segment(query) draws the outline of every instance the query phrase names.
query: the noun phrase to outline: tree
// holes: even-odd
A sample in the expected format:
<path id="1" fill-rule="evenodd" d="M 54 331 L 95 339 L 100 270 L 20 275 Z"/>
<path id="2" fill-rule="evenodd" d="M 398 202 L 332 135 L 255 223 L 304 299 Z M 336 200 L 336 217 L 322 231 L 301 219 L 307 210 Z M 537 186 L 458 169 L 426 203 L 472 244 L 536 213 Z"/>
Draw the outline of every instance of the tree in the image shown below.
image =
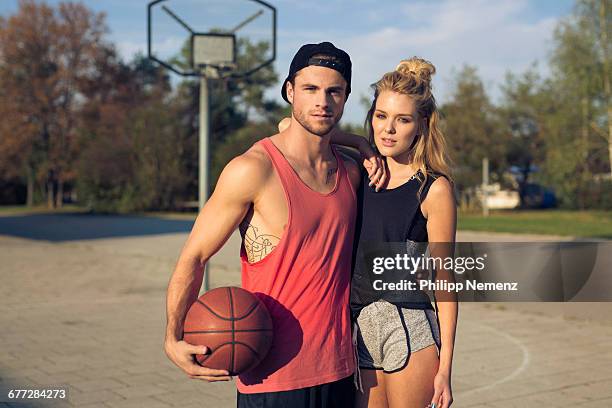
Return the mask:
<path id="1" fill-rule="evenodd" d="M 82 150 L 79 171 L 79 192 L 81 200 L 95 211 L 109 212 L 114 211 L 124 212 L 153 209 L 172 209 L 183 196 L 188 176 L 181 160 L 185 146 L 180 136 L 181 124 L 176 122 L 176 108 L 173 104 L 170 82 L 167 71 L 138 54 L 128 65 L 110 59 L 106 62 L 107 72 L 100 72 L 101 78 L 115 85 L 111 94 L 104 88 L 89 88 L 89 100 L 83 111 L 87 113 L 82 129 Z"/>
<path id="2" fill-rule="evenodd" d="M 518 170 L 520 174 L 518 178 L 518 190 L 522 208 L 526 206 L 526 186 L 532 181 L 530 177 L 533 171 L 544 162 L 545 152 L 545 139 L 548 133 L 544 120 L 547 104 L 546 98 L 547 94 L 543 91 L 542 82 L 534 67 L 519 76 L 510 73 L 506 74 L 506 83 L 502 86 L 503 100 L 502 105 L 499 110 L 502 126 L 501 130 L 508 136 L 504 138 L 507 142 L 506 151 L 506 162 Z"/>
<path id="3" fill-rule="evenodd" d="M 609 172 L 612 176 L 612 108 L 610 96 L 610 81 L 609 62 L 611 45 L 608 41 L 612 11 L 606 0 L 579 0 L 572 15 L 559 24 L 555 32 L 555 45 L 551 60 L 554 84 L 566 97 L 573 101 L 572 110 L 580 113 L 571 129 L 579 136 L 580 144 L 576 146 L 591 173 Z"/>
<path id="4" fill-rule="evenodd" d="M 177 200 L 185 200 L 197 194 L 198 111 L 199 93 L 197 81 L 185 80 L 174 90 L 171 85 L 167 71 L 140 55 L 126 64 L 120 59 L 113 45 L 105 41 L 106 28 L 103 14 L 94 14 L 79 3 L 61 3 L 55 7 L 32 0 L 20 0 L 18 13 L 6 19 L 0 19 L 0 113 L 3 117 L 0 127 L 0 179 L 26 181 L 29 205 L 45 196 L 49 207 L 61 205 L 63 192 L 76 186 L 79 201 L 98 211 L 125 211 L 174 208 Z M 262 130 L 273 132 L 277 122 L 288 112 L 274 101 L 264 98 L 264 88 L 276 83 L 277 75 L 271 65 L 242 80 L 215 81 L 212 85 L 211 145 L 215 167 L 221 166 L 228 156 L 240 153 L 242 143 L 263 137 Z M 239 39 L 238 44 L 238 65 L 250 60 L 259 64 L 269 45 Z M 184 51 L 177 59 L 187 62 Z M 219 149 L 228 154 L 214 154 Z"/>
<path id="5" fill-rule="evenodd" d="M 2 105 L 11 105 L 11 116 L 4 119 L 13 123 L 5 126 L 11 130 L 2 135 L 3 142 L 0 146 L 15 146 L 23 143 L 17 140 L 25 136 L 16 132 L 24 122 L 30 123 L 26 137 L 29 148 L 19 149 L 19 161 L 28 181 L 28 203 L 32 203 L 33 184 L 37 181 L 45 186 L 48 207 L 61 206 L 64 183 L 75 177 L 72 169 L 76 154 L 77 140 L 75 130 L 78 118 L 80 84 L 97 69 L 93 63 L 96 55 L 106 47 L 103 38 L 107 30 L 104 21 L 104 13 L 95 14 L 79 3 L 60 3 L 56 10 L 43 3 L 38 3 L 33 0 L 20 0 L 18 12 L 0 25 L 0 75 L 3 79 Z"/>
<path id="6" fill-rule="evenodd" d="M 612 177 L 612 98 L 611 81 L 610 77 L 612 73 L 610 71 L 610 45 L 608 31 L 610 28 L 610 21 L 612 14 L 611 6 L 606 7 L 606 1 L 600 0 L 599 9 L 598 30 L 598 47 L 601 52 L 602 64 L 602 70 L 604 98 L 604 104 L 606 107 L 606 113 L 608 125 L 608 146 L 609 158 L 610 174 Z"/>
<path id="7" fill-rule="evenodd" d="M 457 166 L 455 170 L 456 185 L 461 190 L 479 185 L 482 181 L 481 176 L 482 159 L 488 157 L 491 164 L 491 170 L 495 179 L 501 179 L 501 175 L 506 168 L 504 142 L 502 138 L 503 134 L 499 132 L 498 120 L 495 108 L 491 103 L 475 67 L 465 65 L 454 77 L 450 101 L 443 105 L 441 109 L 445 134 L 453 160 Z"/>
<path id="8" fill-rule="evenodd" d="M 3 120 L 0 120 L 0 180 L 18 182 L 24 182 L 27 186 L 26 203 L 29 207 L 33 204 L 34 186 L 34 175 L 32 170 L 35 164 L 34 155 L 35 148 L 34 143 L 38 128 L 27 118 L 29 117 L 18 109 L 16 104 L 10 103 L 11 97 L 10 89 L 5 85 L 6 79 L 5 75 L 0 75 L 0 116 Z M 5 71 L 4 67 L 0 66 L 0 71 Z M 1 30 L 2 21 L 0 21 L 0 32 Z"/>
<path id="9" fill-rule="evenodd" d="M 610 45 L 608 41 L 612 12 L 606 0 L 579 0 L 572 15 L 560 22 L 555 31 L 554 46 L 550 61 L 552 76 L 546 87 L 549 99 L 545 121 L 547 126 L 545 176 L 555 188 L 563 206 L 574 208 L 584 208 L 596 206 L 598 202 L 611 201 L 602 195 L 612 196 L 610 189 L 611 181 L 605 182 L 596 174 L 611 173 L 612 152 L 610 88 L 610 76 L 609 67 Z"/>

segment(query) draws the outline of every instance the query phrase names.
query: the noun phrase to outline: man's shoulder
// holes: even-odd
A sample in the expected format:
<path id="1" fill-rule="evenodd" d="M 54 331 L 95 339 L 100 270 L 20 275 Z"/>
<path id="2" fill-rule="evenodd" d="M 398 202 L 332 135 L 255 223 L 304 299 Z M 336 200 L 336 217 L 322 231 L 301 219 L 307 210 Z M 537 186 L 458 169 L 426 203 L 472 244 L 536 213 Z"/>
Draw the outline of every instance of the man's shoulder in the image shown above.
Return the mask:
<path id="1" fill-rule="evenodd" d="M 266 182 L 272 173 L 273 167 L 269 157 L 261 143 L 256 143 L 244 153 L 235 157 L 227 164 L 223 170 L 221 179 L 225 182 L 230 182 L 238 184 L 247 184 L 256 187 L 260 187 L 262 183 Z M 244 182 L 248 179 L 248 183 Z"/>
<path id="2" fill-rule="evenodd" d="M 269 156 L 261 141 L 252 145 L 247 151 L 240 155 L 235 158 L 240 164 L 242 166 L 248 167 L 249 170 L 260 171 L 267 171 L 272 168 L 272 164 Z"/>

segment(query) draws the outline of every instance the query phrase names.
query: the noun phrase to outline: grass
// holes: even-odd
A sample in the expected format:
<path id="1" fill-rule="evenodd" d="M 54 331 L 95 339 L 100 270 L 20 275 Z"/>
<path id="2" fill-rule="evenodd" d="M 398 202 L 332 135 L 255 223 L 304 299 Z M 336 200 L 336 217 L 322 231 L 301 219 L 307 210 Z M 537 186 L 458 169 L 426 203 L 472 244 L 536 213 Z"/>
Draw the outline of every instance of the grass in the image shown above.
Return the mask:
<path id="1" fill-rule="evenodd" d="M 491 212 L 489 217 L 484 217 L 480 214 L 470 213 L 459 213 L 458 218 L 458 229 L 463 230 L 514 233 L 527 233 L 566 236 L 587 237 L 612 239 L 612 211 L 575 211 L 553 210 L 542 210 L 540 211 L 499 211 Z"/>

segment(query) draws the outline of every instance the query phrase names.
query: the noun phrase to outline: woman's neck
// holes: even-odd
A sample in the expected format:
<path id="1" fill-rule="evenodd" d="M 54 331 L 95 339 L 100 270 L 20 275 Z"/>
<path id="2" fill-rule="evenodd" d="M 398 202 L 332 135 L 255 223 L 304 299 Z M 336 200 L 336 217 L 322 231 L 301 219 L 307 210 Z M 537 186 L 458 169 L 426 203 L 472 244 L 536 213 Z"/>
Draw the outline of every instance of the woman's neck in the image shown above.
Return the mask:
<path id="1" fill-rule="evenodd" d="M 386 163 L 389 171 L 390 180 L 400 180 L 407 179 L 411 177 L 418 171 L 418 167 L 414 163 L 412 155 L 404 155 L 406 156 L 391 157 L 387 157 Z"/>

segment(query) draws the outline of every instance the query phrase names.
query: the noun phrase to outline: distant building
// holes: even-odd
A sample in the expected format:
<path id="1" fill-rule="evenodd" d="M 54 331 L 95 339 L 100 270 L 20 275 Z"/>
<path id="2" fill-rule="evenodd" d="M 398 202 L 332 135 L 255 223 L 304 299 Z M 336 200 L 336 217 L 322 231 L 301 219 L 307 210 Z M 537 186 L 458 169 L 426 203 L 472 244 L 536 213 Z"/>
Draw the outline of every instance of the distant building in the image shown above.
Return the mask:
<path id="1" fill-rule="evenodd" d="M 520 203 L 520 197 L 517 191 L 505 189 L 502 190 L 500 183 L 493 183 L 488 186 L 487 191 L 486 202 L 489 209 L 513 209 L 519 207 Z M 483 194 L 482 187 L 477 187 L 477 196 L 482 203 L 483 200 Z"/>

